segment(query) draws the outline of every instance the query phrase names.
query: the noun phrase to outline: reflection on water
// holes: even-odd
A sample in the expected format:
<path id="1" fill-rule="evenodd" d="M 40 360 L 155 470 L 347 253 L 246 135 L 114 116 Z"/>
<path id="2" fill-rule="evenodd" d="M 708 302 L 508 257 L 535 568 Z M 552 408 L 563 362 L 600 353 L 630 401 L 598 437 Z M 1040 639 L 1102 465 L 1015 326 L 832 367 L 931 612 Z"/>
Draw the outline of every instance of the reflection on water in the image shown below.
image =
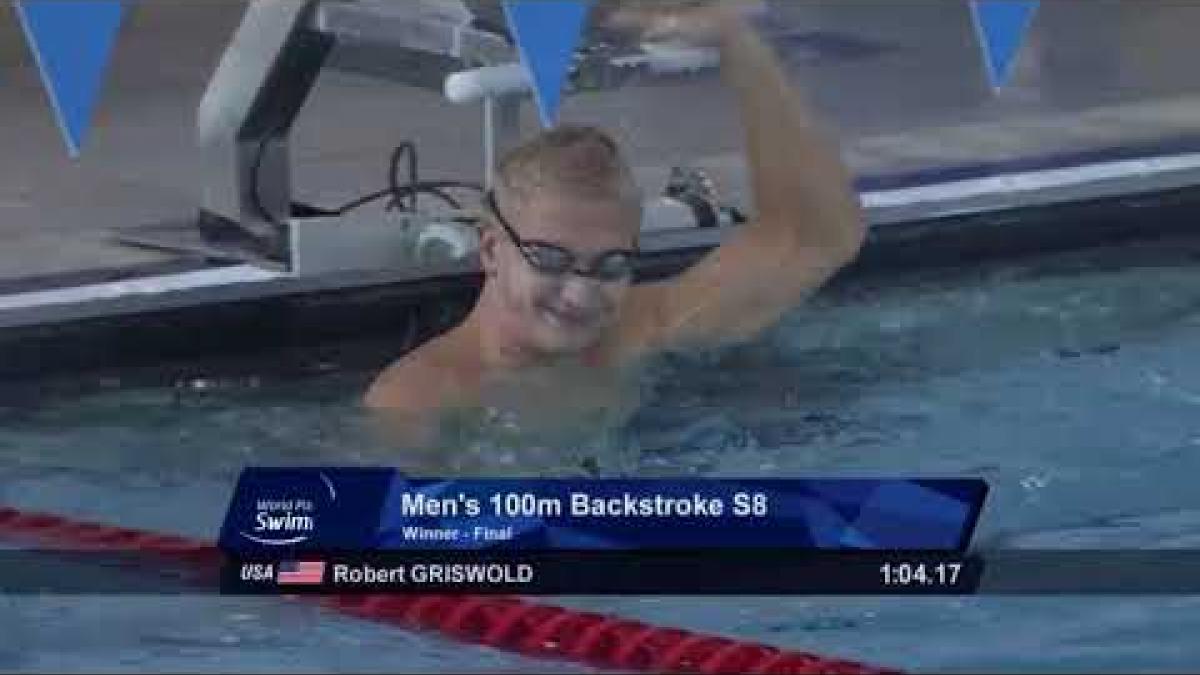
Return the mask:
<path id="1" fill-rule="evenodd" d="M 472 468 L 493 475 L 501 474 L 594 476 L 599 475 L 627 475 L 636 471 L 636 457 L 621 442 L 617 432 L 640 404 L 641 392 L 638 372 L 598 371 L 592 368 L 568 364 L 545 368 L 537 368 L 510 375 L 495 377 L 485 384 L 479 407 L 447 414 L 442 427 L 443 444 L 453 454 L 465 454 L 481 460 Z"/>

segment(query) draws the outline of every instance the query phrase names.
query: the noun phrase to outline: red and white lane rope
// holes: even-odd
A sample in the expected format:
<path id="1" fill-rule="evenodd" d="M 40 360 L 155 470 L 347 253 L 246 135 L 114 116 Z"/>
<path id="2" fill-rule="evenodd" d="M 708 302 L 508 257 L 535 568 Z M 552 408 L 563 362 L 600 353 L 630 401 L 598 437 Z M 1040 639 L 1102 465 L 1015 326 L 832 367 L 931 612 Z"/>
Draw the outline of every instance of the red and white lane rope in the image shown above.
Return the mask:
<path id="1" fill-rule="evenodd" d="M 656 626 L 612 616 L 546 605 L 510 596 L 455 595 L 372 595 L 299 596 L 344 614 L 409 629 L 433 631 L 450 638 L 534 657 L 564 660 L 596 667 L 633 671 L 691 673 L 843 673 L 868 674 L 897 672 L 867 665 L 674 628 Z M 77 520 L 62 516 L 0 507 L 0 538 L 40 547 L 79 550 L 135 552 L 213 570 L 223 554 L 211 543 L 176 536 Z"/>

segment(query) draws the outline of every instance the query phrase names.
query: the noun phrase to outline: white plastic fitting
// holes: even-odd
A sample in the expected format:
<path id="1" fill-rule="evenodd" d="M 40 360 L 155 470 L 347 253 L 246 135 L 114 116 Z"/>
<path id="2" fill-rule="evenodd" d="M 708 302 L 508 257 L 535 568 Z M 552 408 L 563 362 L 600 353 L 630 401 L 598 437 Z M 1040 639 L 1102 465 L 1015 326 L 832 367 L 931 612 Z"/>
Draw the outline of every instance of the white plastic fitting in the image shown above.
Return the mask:
<path id="1" fill-rule="evenodd" d="M 531 78 L 524 66 L 518 63 L 510 63 L 501 65 L 481 67 L 454 73 L 446 77 L 443 88 L 444 96 L 453 103 L 472 103 L 486 98 L 517 94 L 526 94 L 532 92 Z"/>

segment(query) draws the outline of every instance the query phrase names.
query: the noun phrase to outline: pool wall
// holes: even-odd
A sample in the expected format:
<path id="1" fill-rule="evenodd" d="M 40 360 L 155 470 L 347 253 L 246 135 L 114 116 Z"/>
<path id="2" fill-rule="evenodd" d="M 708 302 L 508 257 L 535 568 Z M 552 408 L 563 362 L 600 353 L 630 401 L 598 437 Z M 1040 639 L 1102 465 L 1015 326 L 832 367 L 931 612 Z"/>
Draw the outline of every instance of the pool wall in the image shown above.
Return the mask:
<path id="1" fill-rule="evenodd" d="M 289 363 L 285 355 L 297 352 L 308 365 L 326 351 L 337 358 L 379 360 L 380 354 L 355 354 L 342 343 L 359 339 L 396 336 L 391 356 L 451 326 L 471 305 L 482 279 L 469 262 L 431 270 L 378 270 L 299 278 L 269 269 L 183 258 L 172 263 L 9 281 L 0 290 L 0 377 L 7 380 L 143 366 L 221 356 L 269 354 L 272 364 Z M 1180 154 L 1137 159 L 1152 148 L 1121 148 L 1105 153 L 1024 161 L 1019 165 L 984 165 L 902 176 L 865 177 L 858 183 L 871 231 L 860 257 L 834 280 L 834 286 L 872 275 L 1113 243 L 1119 241 L 1194 234 L 1195 215 L 1200 212 L 1200 155 Z M 649 243 L 637 276 L 643 281 L 675 274 L 720 242 L 721 231 L 708 229 L 665 232 Z"/>

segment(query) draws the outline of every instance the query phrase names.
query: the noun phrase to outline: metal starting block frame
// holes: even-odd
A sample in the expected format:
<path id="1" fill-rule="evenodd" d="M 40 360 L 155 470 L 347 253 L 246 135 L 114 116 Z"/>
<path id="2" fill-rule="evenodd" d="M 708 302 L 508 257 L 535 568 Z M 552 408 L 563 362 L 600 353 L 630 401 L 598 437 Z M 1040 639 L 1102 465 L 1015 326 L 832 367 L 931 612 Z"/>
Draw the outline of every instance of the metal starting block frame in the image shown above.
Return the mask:
<path id="1" fill-rule="evenodd" d="M 266 262 L 300 275 L 421 263 L 414 255 L 414 236 L 430 224 L 430 217 L 417 213 L 387 219 L 351 213 L 333 216 L 293 203 L 288 140 L 290 132 L 322 69 L 327 66 L 388 79 L 405 85 L 439 90 L 455 103 L 481 103 L 484 134 L 483 186 L 490 185 L 497 156 L 518 140 L 520 107 L 531 91 L 528 76 L 512 44 L 494 20 L 485 25 L 463 2 L 436 0 L 396 2 L 392 0 L 252 0 L 204 94 L 198 110 L 197 128 L 203 180 L 199 225 L 207 237 L 239 242 Z M 579 51 L 572 81 L 593 89 L 621 86 L 631 77 L 692 70 L 716 64 L 711 51 L 661 55 L 613 51 L 593 45 Z M 448 215 L 442 212 L 433 219 L 444 226 Z"/>
<path id="2" fill-rule="evenodd" d="M 460 255 L 474 231 L 460 222 L 473 214 L 415 211 L 389 216 L 352 211 L 341 216 L 293 202 L 288 141 L 292 127 L 323 67 L 342 69 L 441 92 L 450 102 L 481 103 L 485 145 L 481 184 L 489 185 L 496 157 L 519 138 L 519 109 L 530 92 L 529 80 L 506 33 L 499 3 L 485 0 L 251 0 L 197 110 L 197 131 L 203 190 L 198 218 L 140 227 L 121 241 L 227 262 L 232 261 L 277 269 L 305 279 L 329 273 L 388 270 L 416 276 L 445 265 L 426 265 L 421 253 L 424 242 L 451 256 L 456 267 L 471 262 Z M 861 194 L 872 230 L 917 219 L 996 211 L 1001 214 L 1017 205 L 1049 204 L 1196 184 L 1198 155 L 1176 153 L 1008 175 L 985 175 Z M 714 52 L 619 44 L 592 29 L 578 50 L 567 93 L 677 80 L 673 76 L 717 66 Z M 706 248 L 720 241 L 732 219 L 716 197 L 668 188 L 664 196 L 647 203 L 642 249 L 648 254 Z M 776 25 L 765 15 L 764 31 L 786 39 L 797 37 L 784 21 Z M 678 184 L 696 183 L 685 176 Z"/>

